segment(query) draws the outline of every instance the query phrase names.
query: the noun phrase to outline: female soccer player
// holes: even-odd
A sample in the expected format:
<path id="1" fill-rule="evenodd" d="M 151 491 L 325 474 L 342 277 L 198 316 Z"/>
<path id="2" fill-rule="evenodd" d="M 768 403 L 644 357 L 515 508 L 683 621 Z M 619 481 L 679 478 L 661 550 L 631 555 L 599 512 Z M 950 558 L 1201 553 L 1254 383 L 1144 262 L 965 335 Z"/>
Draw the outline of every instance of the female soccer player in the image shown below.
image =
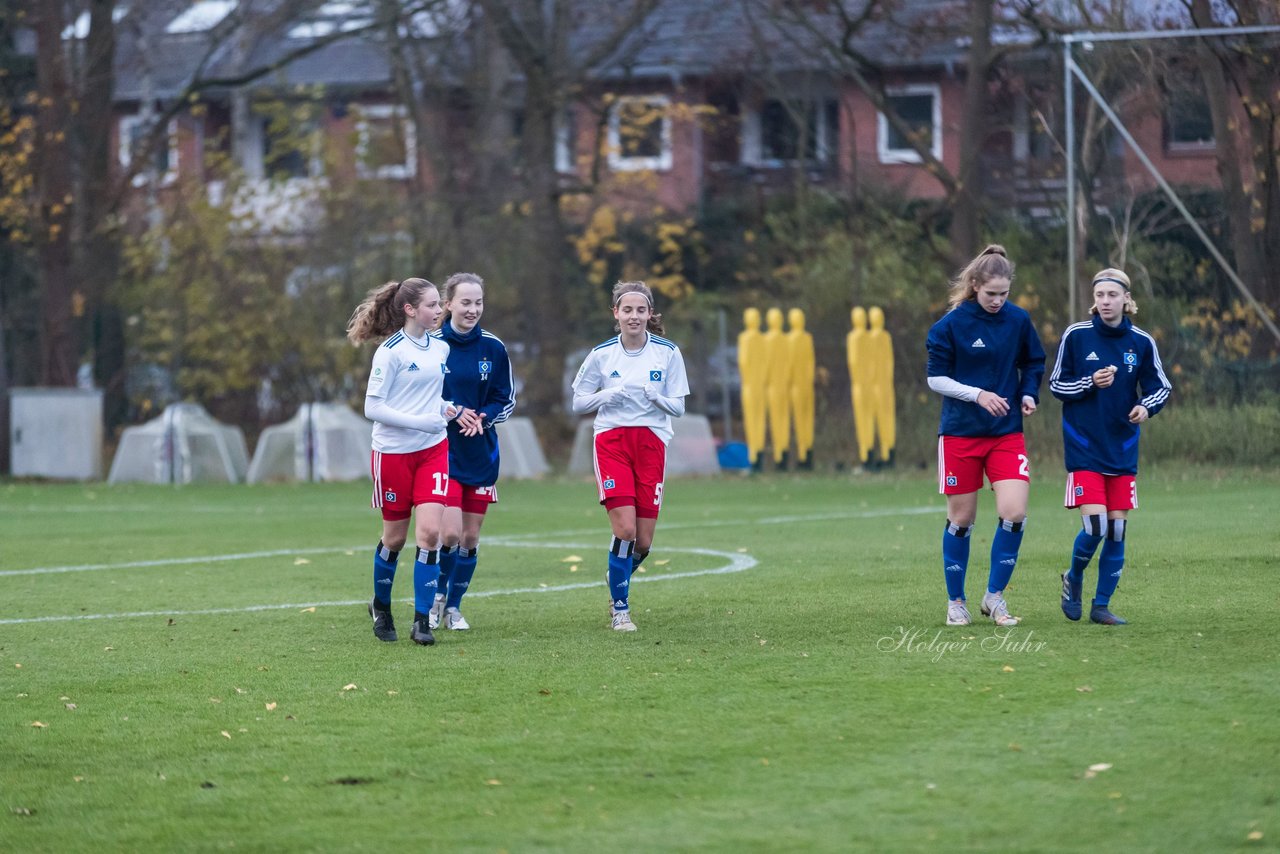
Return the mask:
<path id="1" fill-rule="evenodd" d="M 642 282 L 617 282 L 612 293 L 613 311 L 619 334 L 594 348 L 585 359 L 573 384 L 573 411 L 579 415 L 594 411 L 594 462 L 600 502 L 607 509 L 613 536 L 609 551 L 607 580 L 610 589 L 613 630 L 629 632 L 637 630 L 629 615 L 629 583 L 631 575 L 650 552 L 662 499 L 667 444 L 673 436 L 671 417 L 683 416 L 689 391 L 682 354 L 676 344 L 659 336 L 664 332 L 660 314 L 653 313 L 653 292 Z"/>
<path id="2" fill-rule="evenodd" d="M 441 396 L 450 346 L 427 333 L 438 325 L 443 312 L 437 287 L 423 278 L 408 278 L 401 282 L 389 282 L 373 291 L 354 311 L 346 331 L 352 344 L 387 336 L 374 353 L 365 399 L 365 416 L 373 421 L 371 469 L 374 483 L 372 505 L 383 512 L 383 533 L 374 555 L 373 596 L 368 607 L 375 637 L 386 642 L 398 640 L 390 608 L 397 558 L 406 541 L 411 514 L 416 517 L 415 539 L 418 544 L 414 566 L 415 614 L 410 638 L 422 646 L 435 643 L 428 617 L 438 585 L 440 528 L 448 491 L 447 420 L 456 416 L 457 410 Z"/>
<path id="3" fill-rule="evenodd" d="M 943 533 L 942 553 L 948 600 L 946 625 L 967 625 L 972 621 L 966 605 L 964 582 L 969 558 L 971 529 L 976 518 L 977 496 L 985 475 L 995 493 L 999 519 L 993 539 L 987 588 L 980 611 L 1002 627 L 1017 625 L 1018 618 L 1010 615 L 1003 594 L 1016 564 L 1025 525 L 1029 488 L 1029 466 L 1022 429 L 1022 418 L 1035 412 L 1046 356 L 1027 311 L 1008 302 L 1014 268 L 1002 246 L 990 245 L 967 265 L 951 285 L 950 310 L 930 328 L 927 339 L 929 388 L 943 395 L 939 445 L 939 491 L 947 496 L 948 521 Z"/>
<path id="4" fill-rule="evenodd" d="M 513 374 L 504 342 L 478 325 L 484 311 L 484 279 L 472 273 L 455 273 L 444 282 L 444 323 L 435 336 L 449 345 L 444 394 L 461 412 L 448 428 L 449 485 L 443 524 L 440 585 L 429 615 L 429 624 L 434 630 L 442 620 L 448 630 L 466 630 L 471 627 L 460 611 L 460 604 L 476 569 L 480 531 L 489 504 L 497 502 L 496 484 L 500 467 L 499 444 L 495 426 L 508 419 L 515 406 Z"/>
<path id="5" fill-rule="evenodd" d="M 1096 592 L 1091 605 L 1090 621 L 1105 625 L 1123 625 L 1127 621 L 1110 611 L 1109 604 L 1123 571 L 1128 510 L 1137 509 L 1136 478 L 1140 425 L 1162 409 L 1173 389 L 1164 373 L 1155 340 L 1129 320 L 1138 311 L 1130 293 L 1130 278 L 1120 269 L 1106 268 L 1092 278 L 1092 319 L 1069 326 L 1062 337 L 1049 389 L 1063 404 L 1064 461 L 1067 471 L 1065 506 L 1080 508 L 1083 530 L 1076 536 L 1069 570 L 1063 576 L 1061 607 L 1066 618 L 1077 622 L 1082 616 L 1082 575 L 1101 542 Z"/>

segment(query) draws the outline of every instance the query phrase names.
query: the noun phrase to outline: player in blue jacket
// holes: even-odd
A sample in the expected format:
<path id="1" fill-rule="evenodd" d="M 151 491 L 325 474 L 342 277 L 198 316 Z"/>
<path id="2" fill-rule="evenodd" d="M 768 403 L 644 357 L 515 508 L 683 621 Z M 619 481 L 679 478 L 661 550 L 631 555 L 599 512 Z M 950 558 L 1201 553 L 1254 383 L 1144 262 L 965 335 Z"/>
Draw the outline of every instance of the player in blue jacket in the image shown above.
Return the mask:
<path id="1" fill-rule="evenodd" d="M 470 628 L 459 607 L 477 566 L 479 536 L 488 506 L 498 500 L 496 489 L 500 466 L 499 444 L 495 426 L 507 420 L 515 406 L 513 373 L 506 347 L 500 339 L 479 326 L 484 310 L 484 279 L 472 273 L 454 273 L 443 285 L 444 322 L 436 335 L 450 346 L 443 395 L 462 411 L 448 426 L 449 487 L 442 527 L 441 570 L 440 585 L 429 616 L 432 629 L 443 623 L 448 630 L 466 630 Z"/>
<path id="2" fill-rule="evenodd" d="M 1062 337 L 1055 368 L 1050 379 L 1050 391 L 1063 402 L 1064 461 L 1067 471 L 1065 506 L 1081 509 L 1082 531 L 1075 538 L 1070 568 L 1063 576 L 1061 608 L 1068 619 L 1076 621 L 1082 617 L 1082 575 L 1101 542 L 1096 592 L 1090 610 L 1090 621 L 1106 625 L 1124 625 L 1126 621 L 1110 611 L 1109 604 L 1123 571 L 1128 510 L 1137 508 L 1136 479 L 1140 425 L 1162 409 L 1173 389 L 1164 373 L 1155 340 L 1129 320 L 1138 311 L 1130 293 L 1130 280 L 1123 271 L 1108 267 L 1093 277 L 1092 319 L 1069 326 Z"/>
<path id="3" fill-rule="evenodd" d="M 939 491 L 947 496 L 948 520 L 943 532 L 942 553 L 948 600 L 946 625 L 968 625 L 971 621 L 966 603 L 964 583 L 968 565 L 971 533 L 984 474 L 995 494 L 999 519 L 992 543 L 989 576 L 980 611 L 1001 627 L 1016 626 L 1018 619 L 1009 613 L 1003 594 L 1015 568 L 1024 531 L 1029 491 L 1029 466 L 1022 429 L 1022 418 L 1036 412 L 1046 356 L 1027 311 L 1007 301 L 1015 271 L 1002 246 L 992 245 L 971 261 L 951 284 L 950 310 L 930 328 L 927 339 L 929 387 L 943 396 L 939 437 Z"/>

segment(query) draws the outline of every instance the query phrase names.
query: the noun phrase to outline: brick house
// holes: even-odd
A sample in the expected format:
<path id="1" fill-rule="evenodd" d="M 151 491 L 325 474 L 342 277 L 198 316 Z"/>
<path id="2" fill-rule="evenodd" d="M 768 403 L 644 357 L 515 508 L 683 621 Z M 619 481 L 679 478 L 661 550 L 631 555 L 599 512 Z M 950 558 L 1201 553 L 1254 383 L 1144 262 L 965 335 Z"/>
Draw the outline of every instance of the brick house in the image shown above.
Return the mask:
<path id="1" fill-rule="evenodd" d="M 567 180 L 585 178 L 598 155 L 605 198 L 644 210 L 692 211 L 715 194 L 806 181 L 851 193 L 872 189 L 919 199 L 940 198 L 945 191 L 915 151 L 821 46 L 819 35 L 768 17 L 768 4 L 750 5 L 757 17 L 704 0 L 663 0 L 609 63 L 601 67 L 559 124 L 556 164 Z M 308 191 L 331 170 L 389 181 L 433 183 L 432 165 L 395 95 L 393 69 L 380 40 L 365 32 L 372 20 L 363 3 L 325 2 L 308 17 L 266 28 L 253 39 L 223 36 L 237 0 L 166 0 L 149 11 L 145 20 L 121 28 L 117 62 L 117 157 L 123 167 L 134 157 L 130 146 L 192 79 L 232 81 L 249 68 L 269 66 L 296 51 L 312 51 L 245 86 L 201 84 L 192 105 L 169 120 L 167 137 L 134 185 L 199 179 L 219 197 L 219 158 L 231 157 L 251 181 L 235 202 L 287 228 L 306 228 Z M 957 171 L 966 50 L 954 35 L 928 36 L 928 25 L 948 3 L 921 0 L 905 4 L 897 22 L 875 21 L 858 33 L 855 49 L 876 67 L 890 103 L 948 170 Z M 1057 49 L 1041 48 L 1014 61 L 992 94 L 992 127 L 980 164 L 985 189 L 995 202 L 1046 215 L 1061 201 L 1062 160 L 1035 115 L 1061 116 Z M 1169 97 L 1140 111 L 1133 128 L 1149 154 L 1173 182 L 1217 186 L 1211 129 L 1184 97 Z M 439 42 L 442 56 L 466 56 L 474 20 L 460 3 L 455 19 L 422 21 L 422 36 Z M 264 98 L 287 101 L 308 94 L 312 111 L 291 123 L 258 108 Z M 1116 175 L 1143 189 L 1152 182 L 1126 152 L 1113 163 Z M 451 123 L 449 97 L 423 95 L 423 108 L 444 127 Z M 520 133 L 519 79 L 510 80 L 510 135 Z M 436 84 L 461 86 L 440 58 Z M 573 37 L 591 39 L 585 25 Z"/>

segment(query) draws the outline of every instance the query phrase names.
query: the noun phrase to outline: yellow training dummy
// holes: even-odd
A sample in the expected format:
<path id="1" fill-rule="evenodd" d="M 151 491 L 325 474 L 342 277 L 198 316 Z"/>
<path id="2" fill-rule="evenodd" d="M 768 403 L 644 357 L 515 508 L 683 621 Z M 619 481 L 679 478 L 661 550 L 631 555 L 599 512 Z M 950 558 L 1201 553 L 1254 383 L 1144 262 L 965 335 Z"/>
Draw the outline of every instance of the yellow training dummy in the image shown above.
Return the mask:
<path id="1" fill-rule="evenodd" d="M 761 316 L 758 308 L 750 307 L 743 311 L 744 330 L 738 335 L 738 362 L 741 384 L 741 398 L 745 439 L 752 468 L 759 469 L 766 437 L 766 390 L 767 360 L 764 335 L 761 331 Z"/>
<path id="2" fill-rule="evenodd" d="M 790 399 L 796 440 L 797 464 L 799 468 L 811 469 L 815 411 L 814 407 L 815 353 L 812 334 L 805 330 L 805 314 L 800 308 L 792 308 L 788 313 L 791 370 Z"/>
<path id="3" fill-rule="evenodd" d="M 869 361 L 875 427 L 878 438 L 879 463 L 887 466 L 893 463 L 896 440 L 896 409 L 894 385 L 894 359 L 891 336 L 885 329 L 885 318 L 881 307 L 871 307 L 868 312 L 870 328 L 866 336 Z"/>
<path id="4" fill-rule="evenodd" d="M 864 465 L 868 462 L 871 449 L 874 443 L 874 396 L 871 391 L 872 385 L 871 357 L 868 336 L 868 319 L 866 310 L 861 307 L 854 307 L 851 312 L 852 331 L 846 337 L 848 365 L 851 383 L 851 393 L 859 464 Z"/>
<path id="5" fill-rule="evenodd" d="M 790 343 L 783 330 L 783 314 L 780 308 L 769 308 L 766 314 L 766 330 L 764 334 L 766 361 L 766 408 L 770 442 L 773 452 L 773 460 L 776 467 L 785 469 L 790 441 L 790 390 L 791 372 Z"/>

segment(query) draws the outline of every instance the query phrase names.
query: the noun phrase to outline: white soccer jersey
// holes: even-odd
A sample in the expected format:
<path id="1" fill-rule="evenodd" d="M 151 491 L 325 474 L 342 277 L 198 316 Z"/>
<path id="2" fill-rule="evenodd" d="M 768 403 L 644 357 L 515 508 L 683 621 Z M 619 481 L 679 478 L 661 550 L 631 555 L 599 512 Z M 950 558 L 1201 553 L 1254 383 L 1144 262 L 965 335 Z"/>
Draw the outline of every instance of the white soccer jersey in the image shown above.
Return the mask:
<path id="1" fill-rule="evenodd" d="M 625 426 L 647 426 L 665 443 L 669 443 L 673 433 L 670 416 L 645 397 L 643 388 L 646 383 L 654 383 L 664 397 L 681 398 L 690 394 L 682 354 L 673 342 L 649 333 L 645 344 L 638 352 L 627 352 L 617 336 L 601 344 L 589 353 L 578 373 L 573 385 L 574 392 L 589 394 L 600 390 L 623 386 L 628 389 L 628 394 L 621 403 L 608 405 L 596 411 L 594 433 Z"/>
<path id="2" fill-rule="evenodd" d="M 417 341 L 401 330 L 392 335 L 376 349 L 365 396 L 379 398 L 391 409 L 414 414 L 433 412 L 440 413 L 443 405 L 442 392 L 449 347 L 445 342 L 427 335 Z M 446 429 L 430 433 L 403 427 L 393 426 L 374 421 L 372 433 L 372 450 L 384 453 L 410 453 L 434 446 L 446 437 Z"/>

